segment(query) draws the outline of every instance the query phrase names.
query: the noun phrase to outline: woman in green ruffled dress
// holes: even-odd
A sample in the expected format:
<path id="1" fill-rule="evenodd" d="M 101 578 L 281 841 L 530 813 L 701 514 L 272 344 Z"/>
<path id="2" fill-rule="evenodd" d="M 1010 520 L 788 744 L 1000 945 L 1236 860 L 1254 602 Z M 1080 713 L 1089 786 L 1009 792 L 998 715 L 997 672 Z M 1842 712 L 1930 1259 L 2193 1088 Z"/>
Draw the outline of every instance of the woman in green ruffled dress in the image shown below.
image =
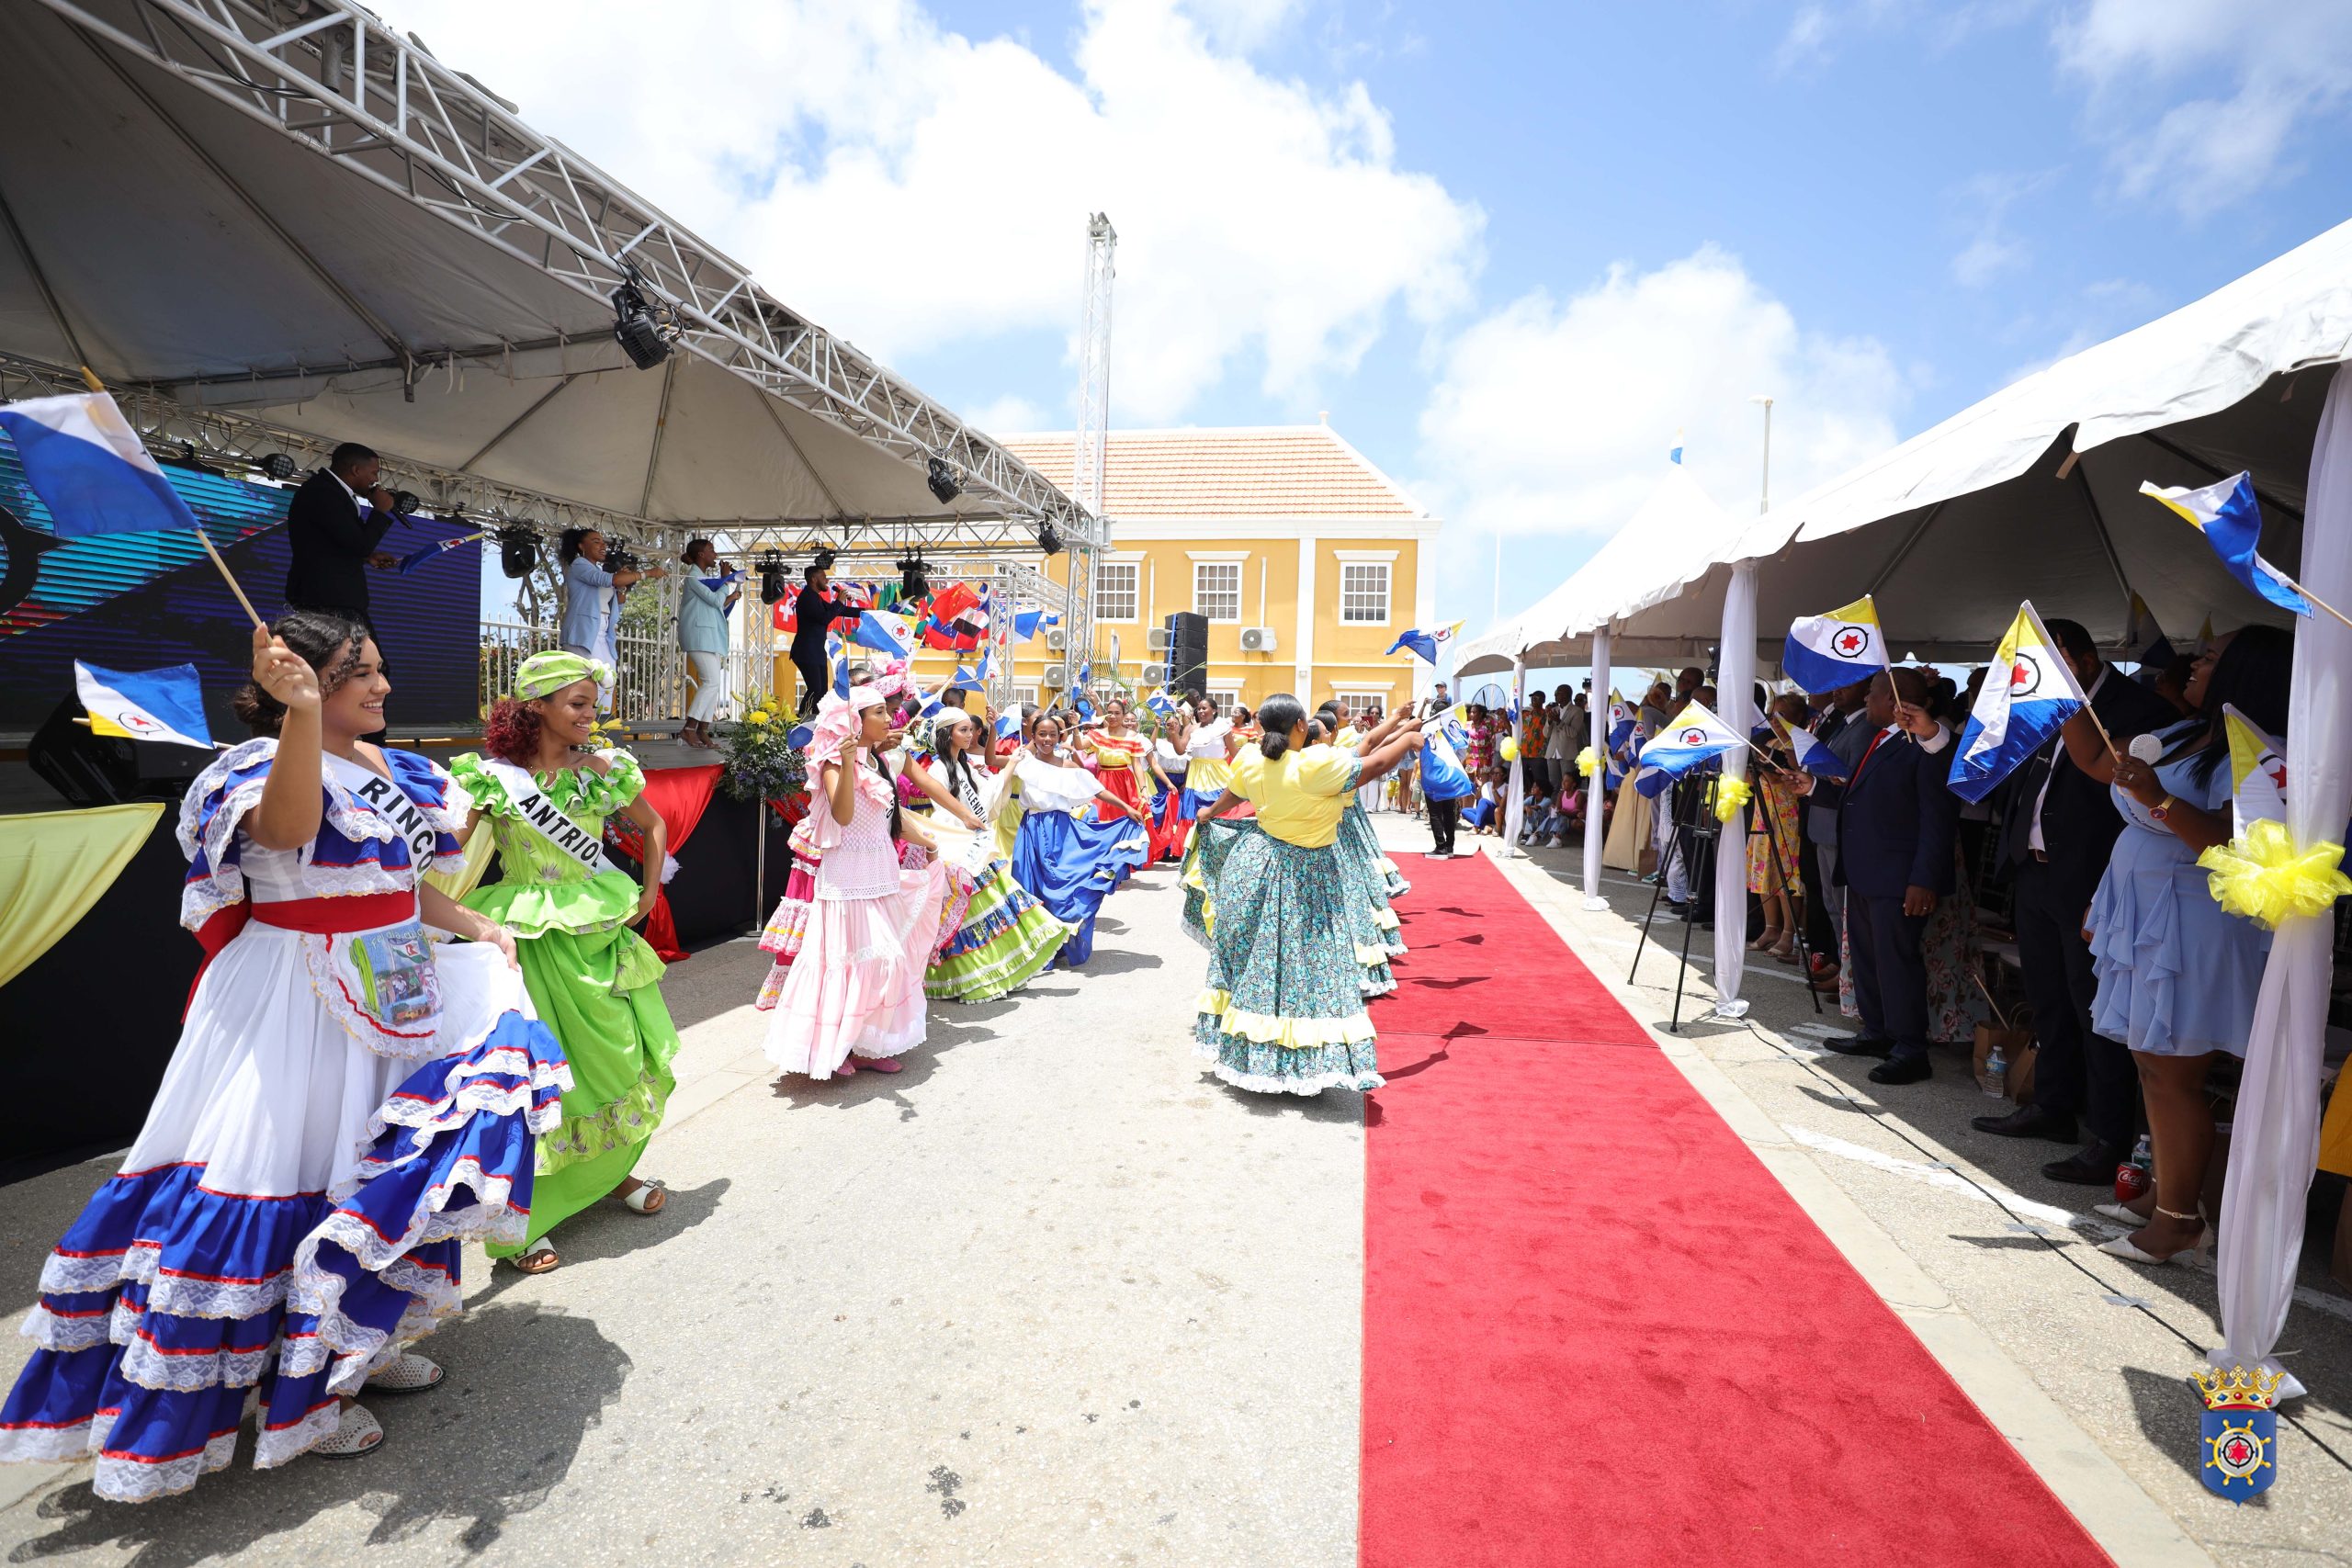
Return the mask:
<path id="1" fill-rule="evenodd" d="M 514 931 L 526 986 L 541 1020 L 565 1046 L 574 1084 L 562 1099 L 563 1121 L 540 1137 L 529 1228 L 516 1267 L 527 1273 L 543 1273 L 560 1263 L 546 1233 L 598 1200 L 615 1195 L 639 1215 L 658 1213 L 666 1198 L 661 1184 L 632 1173 L 675 1085 L 671 1065 L 681 1043 L 658 987 L 666 965 L 632 926 L 650 912 L 666 857 L 666 829 L 642 797 L 642 769 L 626 751 L 590 751 L 598 682 L 612 678 L 600 665 L 571 652 L 533 656 L 518 669 L 513 697 L 495 704 L 485 728 L 484 753 L 459 756 L 450 769 L 492 827 L 500 879 L 467 894 L 462 902 Z M 642 886 L 606 859 L 601 847 L 605 823 L 622 815 L 642 832 L 646 872 Z M 516 1249 L 491 1247 L 492 1257 L 513 1257 Z"/>

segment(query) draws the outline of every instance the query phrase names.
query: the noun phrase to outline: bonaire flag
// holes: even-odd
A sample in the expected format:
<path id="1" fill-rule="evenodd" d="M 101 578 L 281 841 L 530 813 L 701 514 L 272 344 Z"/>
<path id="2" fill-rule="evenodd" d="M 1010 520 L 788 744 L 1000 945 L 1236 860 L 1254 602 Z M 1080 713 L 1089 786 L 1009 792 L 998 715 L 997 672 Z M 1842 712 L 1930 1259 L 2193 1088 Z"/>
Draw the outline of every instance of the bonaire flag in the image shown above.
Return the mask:
<path id="1" fill-rule="evenodd" d="M 1826 743 L 1813 732 L 1801 727 L 1792 727 L 1786 731 L 1793 757 L 1802 770 L 1815 776 L 1834 780 L 1846 778 L 1849 770 Z"/>
<path id="2" fill-rule="evenodd" d="M 1419 759 L 1420 787 L 1425 799 L 1438 801 L 1461 798 L 1476 794 L 1476 786 L 1459 757 L 1466 738 L 1451 716 L 1425 730 Z"/>
<path id="3" fill-rule="evenodd" d="M 892 612 L 867 608 L 858 616 L 854 637 L 854 643 L 899 660 L 910 658 L 913 644 L 913 635 L 907 619 Z"/>
<path id="4" fill-rule="evenodd" d="M 1449 625 L 1428 628 L 1408 628 L 1398 636 L 1386 653 L 1392 655 L 1401 650 L 1409 650 L 1433 665 L 1440 661 L 1440 650 L 1458 637 L 1465 622 L 1458 620 Z"/>
<path id="5" fill-rule="evenodd" d="M 1016 710 L 1001 713 L 995 722 L 994 730 L 997 737 L 1001 739 L 1016 739 L 1021 734 L 1021 714 Z"/>
<path id="6" fill-rule="evenodd" d="M 2232 768 L 2233 833 L 2242 840 L 2254 821 L 2284 821 L 2287 765 L 2284 743 L 2271 736 L 2230 704 L 2222 705 Z"/>
<path id="7" fill-rule="evenodd" d="M 1692 701 L 1644 748 L 1641 757 L 1642 771 L 1636 781 L 1636 790 L 1647 796 L 1656 796 L 1674 779 L 1691 767 L 1747 745 L 1746 739 L 1703 705 Z"/>
<path id="8" fill-rule="evenodd" d="M 431 544 L 401 558 L 397 569 L 399 572 L 404 574 L 445 554 L 486 536 L 481 532 L 470 535 L 456 536 Z"/>
<path id="9" fill-rule="evenodd" d="M 2312 615 L 2312 604 L 2301 592 L 2256 553 L 2262 520 L 2249 473 L 2242 472 L 2233 478 L 2197 489 L 2158 487 L 2143 481 L 2140 492 L 2155 500 L 2196 526 L 2214 549 L 2233 577 L 2266 601 L 2301 615 Z"/>
<path id="10" fill-rule="evenodd" d="M 1146 699 L 1145 705 L 1148 710 L 1162 719 L 1172 718 L 1177 711 L 1177 705 L 1171 697 L 1163 690 L 1155 693 Z"/>
<path id="11" fill-rule="evenodd" d="M 1821 615 L 1799 617 L 1792 621 L 1784 644 L 1782 665 L 1785 675 L 1809 694 L 1824 694 L 1861 681 L 1890 665 L 1872 598 L 1866 593 L 1860 600 Z"/>
<path id="12" fill-rule="evenodd" d="M 195 665 L 187 663 L 139 672 L 120 672 L 74 661 L 78 697 L 86 711 L 93 734 L 189 746 L 209 750 L 214 749 L 202 706 L 199 679 Z"/>
<path id="13" fill-rule="evenodd" d="M 1952 792 L 1972 804 L 1980 801 L 2087 702 L 2072 670 L 2043 626 L 2030 601 L 2022 606 L 1996 649 L 1955 753 L 1948 782 Z"/>
<path id="14" fill-rule="evenodd" d="M 1012 625 L 1013 637 L 1016 641 L 1027 641 L 1035 637 L 1041 626 L 1051 626 L 1059 625 L 1059 615 L 1039 610 L 1018 611 L 1013 616 Z"/>
<path id="15" fill-rule="evenodd" d="M 172 486 L 110 396 L 100 391 L 28 400 L 0 406 L 0 423 L 16 444 L 27 481 L 51 513 L 52 533 L 62 538 L 171 529 L 197 531 L 199 522 Z"/>

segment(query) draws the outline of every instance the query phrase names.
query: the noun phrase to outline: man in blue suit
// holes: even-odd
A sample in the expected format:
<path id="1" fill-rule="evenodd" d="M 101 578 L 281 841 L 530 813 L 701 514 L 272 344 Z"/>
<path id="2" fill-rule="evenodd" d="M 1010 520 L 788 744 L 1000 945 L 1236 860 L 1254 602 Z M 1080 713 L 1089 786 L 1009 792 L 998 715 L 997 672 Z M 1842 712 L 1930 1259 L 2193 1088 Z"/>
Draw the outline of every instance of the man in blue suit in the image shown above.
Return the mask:
<path id="1" fill-rule="evenodd" d="M 1915 669 L 1896 669 L 1873 677 L 1866 698 L 1865 723 L 1873 735 L 1845 787 L 1838 816 L 1836 882 L 1847 887 L 1847 925 L 1863 1033 L 1850 1042 L 1832 1042 L 1833 1050 L 1886 1058 L 1868 1075 L 1875 1084 L 1908 1084 L 1930 1077 L 1923 931 L 1939 899 L 1952 896 L 1955 886 L 1954 846 L 1959 802 L 1947 786 L 1951 734 L 1925 711 L 1928 680 Z"/>

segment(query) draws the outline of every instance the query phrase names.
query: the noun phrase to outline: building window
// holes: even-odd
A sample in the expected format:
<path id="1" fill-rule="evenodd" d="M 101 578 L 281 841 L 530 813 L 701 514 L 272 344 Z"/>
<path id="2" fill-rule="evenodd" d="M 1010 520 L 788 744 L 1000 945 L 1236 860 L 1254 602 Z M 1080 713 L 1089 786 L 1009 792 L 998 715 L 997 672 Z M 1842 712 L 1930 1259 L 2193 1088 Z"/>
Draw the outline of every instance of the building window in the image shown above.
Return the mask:
<path id="1" fill-rule="evenodd" d="M 1335 694 L 1344 720 L 1351 724 L 1359 722 L 1366 713 L 1374 709 L 1385 710 L 1386 694 L 1340 692 Z"/>
<path id="2" fill-rule="evenodd" d="M 1095 567 L 1095 617 L 1098 621 L 1134 622 L 1138 615 L 1140 565 L 1131 561 L 1102 561 Z"/>
<path id="3" fill-rule="evenodd" d="M 1389 621 L 1390 566 L 1387 562 L 1345 562 L 1340 566 L 1340 620 L 1342 624 L 1385 625 Z"/>
<path id="4" fill-rule="evenodd" d="M 1039 689 L 1035 684 L 1017 685 L 1012 688 L 1012 698 L 1016 706 L 1034 706 L 1038 705 Z"/>
<path id="5" fill-rule="evenodd" d="M 1204 694 L 1212 704 L 1219 716 L 1229 719 L 1233 716 L 1240 698 L 1240 691 L 1237 688 L 1210 689 Z"/>
<path id="6" fill-rule="evenodd" d="M 1213 623 L 1238 623 L 1240 616 L 1242 562 L 1194 562 L 1193 610 Z"/>

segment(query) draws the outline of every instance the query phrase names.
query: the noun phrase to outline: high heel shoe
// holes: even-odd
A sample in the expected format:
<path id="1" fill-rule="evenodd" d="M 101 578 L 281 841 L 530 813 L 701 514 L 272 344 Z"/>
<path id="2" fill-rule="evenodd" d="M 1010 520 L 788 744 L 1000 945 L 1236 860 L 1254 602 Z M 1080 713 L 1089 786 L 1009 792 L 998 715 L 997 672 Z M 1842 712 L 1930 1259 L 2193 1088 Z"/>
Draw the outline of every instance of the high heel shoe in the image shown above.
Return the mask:
<path id="1" fill-rule="evenodd" d="M 1756 940 L 1748 944 L 1748 951 L 1760 953 L 1770 952 L 1783 937 L 1782 928 L 1767 927 Z"/>
<path id="2" fill-rule="evenodd" d="M 2150 1223 L 2150 1216 L 2143 1215 L 2130 1209 L 2127 1204 L 2119 1201 L 2095 1205 L 2094 1213 L 2102 1218 L 2129 1225 L 2134 1233 Z"/>
<path id="3" fill-rule="evenodd" d="M 2098 1247 L 2100 1252 L 2138 1263 L 2154 1266 L 2169 1264 L 2177 1260 L 2186 1253 L 2198 1267 L 2210 1266 L 2215 1234 L 2211 1223 L 2202 1225 L 2197 1240 L 2191 1247 L 2161 1256 L 2148 1253 L 2134 1245 L 2131 1235 L 2120 1235 Z M 2176 1214 L 2159 1208 L 2156 1213 L 2171 1217 L 2187 1219 L 2194 1216 Z"/>

